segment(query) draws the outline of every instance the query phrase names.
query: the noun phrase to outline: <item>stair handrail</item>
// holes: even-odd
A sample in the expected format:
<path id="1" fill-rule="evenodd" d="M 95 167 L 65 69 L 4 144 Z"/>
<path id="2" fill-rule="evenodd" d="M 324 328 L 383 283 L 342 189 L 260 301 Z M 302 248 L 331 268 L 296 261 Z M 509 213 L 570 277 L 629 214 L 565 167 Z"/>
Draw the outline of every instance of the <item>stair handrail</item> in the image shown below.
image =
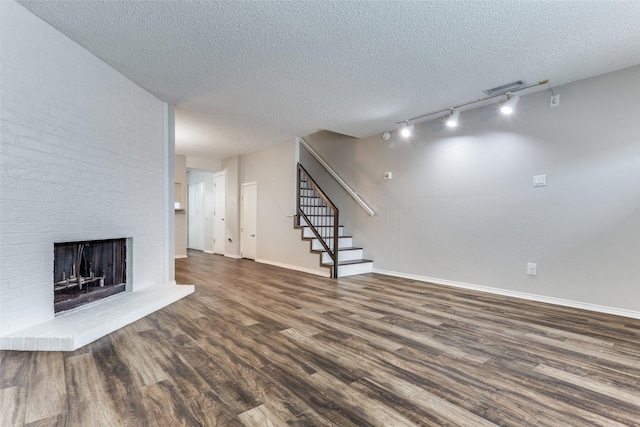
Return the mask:
<path id="1" fill-rule="evenodd" d="M 376 214 L 371 207 L 358 195 L 356 191 L 351 188 L 335 171 L 303 138 L 299 137 L 300 142 L 307 150 L 325 169 L 343 188 L 370 216 L 374 216 Z"/>
<path id="2" fill-rule="evenodd" d="M 296 200 L 297 222 L 298 226 L 302 225 L 300 222 L 300 217 L 304 220 L 329 255 L 333 262 L 332 277 L 337 279 L 338 275 L 338 258 L 339 240 L 338 236 L 339 224 L 339 210 L 335 205 L 313 179 L 299 162 L 297 165 L 297 195 Z M 302 208 L 300 202 L 301 196 L 300 192 L 301 188 L 302 177 L 304 177 L 306 182 L 311 182 L 314 192 L 318 194 L 333 211 L 333 232 L 331 237 L 333 241 L 333 250 L 326 244 L 325 239 L 305 213 Z"/>

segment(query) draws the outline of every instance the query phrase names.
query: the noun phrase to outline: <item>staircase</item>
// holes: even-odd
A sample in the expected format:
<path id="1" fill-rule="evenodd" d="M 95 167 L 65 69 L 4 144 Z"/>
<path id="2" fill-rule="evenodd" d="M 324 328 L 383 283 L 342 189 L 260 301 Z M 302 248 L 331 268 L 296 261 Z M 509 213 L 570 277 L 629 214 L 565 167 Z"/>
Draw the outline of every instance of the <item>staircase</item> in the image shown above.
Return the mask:
<path id="1" fill-rule="evenodd" d="M 320 265 L 329 269 L 331 278 L 343 277 L 371 272 L 373 268 L 373 260 L 363 259 L 363 248 L 353 246 L 353 237 L 344 235 L 344 227 L 339 222 L 339 211 L 326 195 L 309 175 L 302 165 L 298 164 L 298 184 L 297 211 L 295 227 L 303 230 L 301 239 L 311 241 L 311 252 L 320 254 Z"/>

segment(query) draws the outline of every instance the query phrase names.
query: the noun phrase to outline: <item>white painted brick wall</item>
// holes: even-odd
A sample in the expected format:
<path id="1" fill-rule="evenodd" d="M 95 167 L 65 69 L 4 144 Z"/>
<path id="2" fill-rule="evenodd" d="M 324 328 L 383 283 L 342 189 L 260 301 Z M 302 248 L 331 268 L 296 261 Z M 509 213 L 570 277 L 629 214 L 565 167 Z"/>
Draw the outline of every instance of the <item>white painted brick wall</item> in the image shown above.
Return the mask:
<path id="1" fill-rule="evenodd" d="M 133 290 L 163 284 L 164 259 L 163 108 L 162 102 L 139 87 L 78 45 L 13 1 L 0 1 L 1 14 L 0 159 L 0 336 L 53 318 L 53 242 L 133 237 Z"/>

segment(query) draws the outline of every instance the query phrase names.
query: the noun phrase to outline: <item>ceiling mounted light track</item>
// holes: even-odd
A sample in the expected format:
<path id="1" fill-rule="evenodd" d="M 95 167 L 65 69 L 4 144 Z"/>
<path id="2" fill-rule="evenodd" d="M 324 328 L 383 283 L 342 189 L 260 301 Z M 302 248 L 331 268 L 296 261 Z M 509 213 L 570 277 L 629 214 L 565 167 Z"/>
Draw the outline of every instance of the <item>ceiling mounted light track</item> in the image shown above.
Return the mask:
<path id="1" fill-rule="evenodd" d="M 503 92 L 497 93 L 455 105 L 451 107 L 434 111 L 407 119 L 396 123 L 396 125 L 402 125 L 401 134 L 405 137 L 410 136 L 413 126 L 411 122 L 424 119 L 431 116 L 444 113 L 448 111 L 450 112 L 447 122 L 447 126 L 452 127 L 457 126 L 460 113 L 460 108 L 479 103 L 502 96 L 507 96 L 507 101 L 500 110 L 505 114 L 511 114 L 515 106 L 519 101 L 519 97 L 512 94 L 523 90 L 542 85 L 548 84 L 550 80 L 546 79 L 532 84 L 517 86 L 509 92 L 505 93 Z M 521 80 L 516 83 L 522 83 Z"/>

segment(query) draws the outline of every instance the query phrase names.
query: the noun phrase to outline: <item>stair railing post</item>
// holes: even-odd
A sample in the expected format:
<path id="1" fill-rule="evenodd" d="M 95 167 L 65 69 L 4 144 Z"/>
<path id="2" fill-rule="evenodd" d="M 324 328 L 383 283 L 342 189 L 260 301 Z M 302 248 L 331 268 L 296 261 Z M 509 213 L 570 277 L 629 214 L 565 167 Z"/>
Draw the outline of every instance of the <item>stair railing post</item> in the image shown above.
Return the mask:
<path id="1" fill-rule="evenodd" d="M 339 213 L 337 209 L 334 209 L 333 224 L 333 251 L 334 251 L 333 255 L 334 260 L 333 277 L 338 279 L 338 261 L 339 263 L 338 256 L 339 250 L 338 243 L 339 239 L 338 232 L 339 226 L 338 217 Z"/>
<path id="2" fill-rule="evenodd" d="M 301 179 L 301 173 L 300 164 L 298 164 L 297 171 L 297 183 L 296 204 L 296 223 L 299 227 L 301 225 L 300 216 L 298 213 L 300 209 L 301 185 L 302 180 Z"/>

